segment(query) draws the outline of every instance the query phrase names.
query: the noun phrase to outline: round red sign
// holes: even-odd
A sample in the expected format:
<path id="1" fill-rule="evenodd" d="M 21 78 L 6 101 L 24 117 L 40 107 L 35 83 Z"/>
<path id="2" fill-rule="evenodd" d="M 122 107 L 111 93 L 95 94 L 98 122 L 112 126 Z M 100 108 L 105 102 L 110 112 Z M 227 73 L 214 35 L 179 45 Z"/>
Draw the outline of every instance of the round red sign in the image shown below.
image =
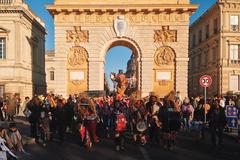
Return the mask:
<path id="1" fill-rule="evenodd" d="M 211 76 L 207 75 L 205 75 L 201 77 L 199 81 L 200 85 L 203 87 L 210 87 L 212 84 L 212 80 Z"/>

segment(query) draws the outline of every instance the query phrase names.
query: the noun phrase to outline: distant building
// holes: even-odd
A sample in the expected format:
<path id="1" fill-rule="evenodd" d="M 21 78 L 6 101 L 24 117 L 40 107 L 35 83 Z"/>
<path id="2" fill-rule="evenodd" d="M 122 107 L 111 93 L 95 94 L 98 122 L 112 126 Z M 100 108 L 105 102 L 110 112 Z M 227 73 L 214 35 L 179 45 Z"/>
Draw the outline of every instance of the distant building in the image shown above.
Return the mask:
<path id="1" fill-rule="evenodd" d="M 136 58 L 134 55 L 133 53 L 130 59 L 127 63 L 126 78 L 128 78 L 128 87 L 126 91 L 127 96 L 128 95 L 129 95 L 133 94 L 131 93 L 137 90 L 137 70 L 138 70 L 137 68 L 138 66 Z"/>
<path id="2" fill-rule="evenodd" d="M 55 60 L 55 52 L 53 51 L 46 51 L 45 57 L 45 61 L 46 69 L 45 67 L 46 77 L 47 89 L 47 93 L 55 93 L 55 66 L 54 64 Z"/>
<path id="3" fill-rule="evenodd" d="M 135 57 L 133 53 L 130 59 L 127 63 L 126 77 L 129 78 L 134 77 L 132 76 L 136 76 L 137 72 L 137 62 Z"/>
<path id="4" fill-rule="evenodd" d="M 104 90 L 107 96 L 108 95 L 110 94 L 110 86 L 107 76 L 107 74 L 104 74 Z"/>
<path id="5" fill-rule="evenodd" d="M 5 94 L 19 94 L 22 98 L 26 96 L 31 96 L 35 94 L 42 94 L 46 92 L 45 67 L 45 61 L 44 57 L 45 51 L 45 39 L 46 31 L 43 23 L 40 18 L 35 15 L 22 0 L 0 0 L 0 96 L 3 96 Z"/>
<path id="6" fill-rule="evenodd" d="M 190 30 L 190 50 L 189 55 L 190 59 L 189 68 L 189 95 L 193 96 L 203 94 L 203 88 L 199 84 L 199 78 L 203 75 L 207 74 L 211 76 L 213 80 L 213 84 L 208 90 L 208 95 L 217 95 L 225 94 L 229 92 L 240 92 L 240 26 L 239 21 L 240 15 L 240 0 L 218 0 L 214 5 L 197 20 L 191 25 Z"/>

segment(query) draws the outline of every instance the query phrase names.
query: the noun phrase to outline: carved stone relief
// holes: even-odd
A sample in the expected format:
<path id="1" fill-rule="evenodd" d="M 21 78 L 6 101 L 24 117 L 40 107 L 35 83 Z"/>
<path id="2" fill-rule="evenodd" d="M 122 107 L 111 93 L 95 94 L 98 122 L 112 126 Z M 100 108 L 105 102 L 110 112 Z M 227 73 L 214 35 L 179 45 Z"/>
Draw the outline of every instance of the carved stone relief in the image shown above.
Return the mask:
<path id="1" fill-rule="evenodd" d="M 155 54 L 155 58 L 154 58 L 156 65 L 160 66 L 165 65 L 170 65 L 174 63 L 175 57 L 175 53 L 173 49 L 169 47 L 166 46 L 158 48 Z"/>
<path id="2" fill-rule="evenodd" d="M 117 35 L 117 37 L 123 37 L 125 35 L 127 28 L 127 21 L 126 21 L 124 16 L 119 16 L 114 22 L 114 28 Z"/>
<path id="3" fill-rule="evenodd" d="M 74 42 L 75 47 L 76 46 L 80 46 L 80 43 L 83 42 L 89 42 L 89 32 L 87 31 L 82 31 L 80 26 L 74 26 L 74 30 L 67 30 L 67 34 L 66 39 L 68 43 Z"/>
<path id="4" fill-rule="evenodd" d="M 70 49 L 68 55 L 67 60 L 68 58 L 68 64 L 72 67 L 81 66 L 86 65 L 88 58 L 88 54 L 85 48 L 81 47 L 74 47 Z"/>
<path id="5" fill-rule="evenodd" d="M 162 30 L 155 30 L 154 38 L 154 42 L 158 43 L 162 43 L 164 44 L 166 42 L 176 42 L 177 40 L 177 31 L 175 30 L 169 30 L 169 26 L 164 26 L 163 25 Z"/>

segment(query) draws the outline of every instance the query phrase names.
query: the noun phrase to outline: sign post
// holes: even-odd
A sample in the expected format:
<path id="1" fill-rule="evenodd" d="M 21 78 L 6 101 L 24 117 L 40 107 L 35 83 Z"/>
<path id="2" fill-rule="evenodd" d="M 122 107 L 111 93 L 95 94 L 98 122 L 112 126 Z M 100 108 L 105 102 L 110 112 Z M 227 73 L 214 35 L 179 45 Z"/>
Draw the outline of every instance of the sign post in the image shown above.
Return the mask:
<path id="1" fill-rule="evenodd" d="M 205 114 L 204 119 L 205 124 L 207 120 L 206 119 L 206 115 L 207 111 L 206 111 L 207 97 L 207 87 L 204 87 L 204 114 L 205 112 L 204 116 Z"/>
<path id="2" fill-rule="evenodd" d="M 200 85 L 203 87 L 204 87 L 204 106 L 205 112 L 204 116 L 205 114 L 204 119 L 205 124 L 206 122 L 206 111 L 207 97 L 207 88 L 211 86 L 212 84 L 212 80 L 211 76 L 207 75 L 203 75 L 205 76 L 202 76 L 199 80 Z"/>

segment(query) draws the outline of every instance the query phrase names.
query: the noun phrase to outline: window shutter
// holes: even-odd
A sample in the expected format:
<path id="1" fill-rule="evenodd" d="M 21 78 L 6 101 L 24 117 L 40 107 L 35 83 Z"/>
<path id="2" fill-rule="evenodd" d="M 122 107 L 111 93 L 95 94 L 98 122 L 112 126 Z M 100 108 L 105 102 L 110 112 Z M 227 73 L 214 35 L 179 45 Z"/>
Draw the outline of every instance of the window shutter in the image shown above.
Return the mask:
<path id="1" fill-rule="evenodd" d="M 3 58 L 6 59 L 6 38 L 3 39 L 4 44 L 3 47 L 4 47 L 3 52 Z"/>
<path id="2" fill-rule="evenodd" d="M 240 58 L 240 45 L 238 45 L 238 52 L 237 57 L 238 55 L 237 60 L 239 60 Z"/>
<path id="3" fill-rule="evenodd" d="M 233 55 L 232 50 L 233 52 L 232 45 L 229 45 L 229 59 L 232 60 L 233 59 Z"/>
<path id="4" fill-rule="evenodd" d="M 237 18 L 237 20 L 236 24 L 238 28 L 237 28 L 239 32 L 239 16 L 237 16 L 236 20 Z"/>
<path id="5" fill-rule="evenodd" d="M 240 92 L 240 75 L 238 75 L 238 89 Z"/>

